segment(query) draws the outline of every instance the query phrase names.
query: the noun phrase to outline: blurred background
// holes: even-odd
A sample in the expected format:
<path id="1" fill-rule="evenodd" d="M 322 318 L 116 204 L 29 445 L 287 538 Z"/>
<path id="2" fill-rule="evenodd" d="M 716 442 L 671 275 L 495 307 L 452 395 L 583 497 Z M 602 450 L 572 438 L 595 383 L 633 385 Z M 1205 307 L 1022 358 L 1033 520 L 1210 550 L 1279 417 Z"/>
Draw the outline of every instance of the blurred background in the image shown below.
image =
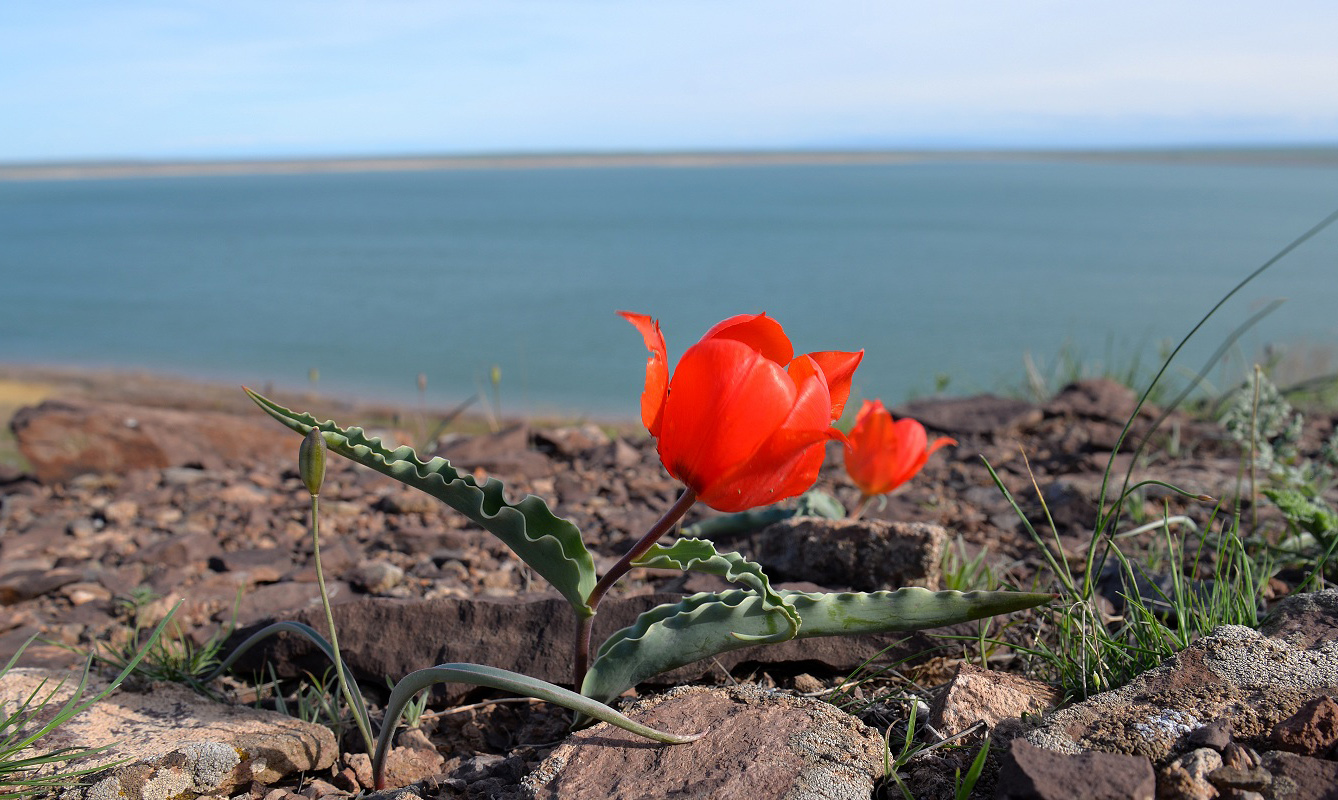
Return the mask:
<path id="1" fill-rule="evenodd" d="M 371 399 L 451 405 L 498 386 L 504 413 L 635 417 L 645 356 L 640 337 L 613 312 L 625 308 L 661 318 L 673 358 L 722 317 L 764 310 L 784 323 L 799 350 L 866 349 L 854 393 L 897 403 L 911 396 L 1001 391 L 1037 394 L 1079 374 L 1113 374 L 1142 388 L 1169 349 L 1237 283 L 1338 207 L 1338 6 L 1324 2 L 1256 3 L 794 3 L 790 2 L 62 2 L 0 5 L 0 275 L 4 276 L 0 363 L 147 369 L 189 377 L 335 392 Z M 1338 371 L 1338 229 L 1322 231 L 1234 296 L 1176 360 L 1171 376 L 1185 381 L 1228 345 L 1206 377 L 1223 390 L 1259 360 L 1274 364 L 1283 383 Z"/>

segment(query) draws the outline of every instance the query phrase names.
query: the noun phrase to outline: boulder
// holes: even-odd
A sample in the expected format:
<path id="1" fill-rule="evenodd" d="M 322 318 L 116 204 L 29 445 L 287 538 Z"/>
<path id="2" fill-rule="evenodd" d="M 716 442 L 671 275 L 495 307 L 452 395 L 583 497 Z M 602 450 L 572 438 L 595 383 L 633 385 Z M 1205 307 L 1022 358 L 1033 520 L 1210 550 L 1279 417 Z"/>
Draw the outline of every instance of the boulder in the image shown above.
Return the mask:
<path id="1" fill-rule="evenodd" d="M 830 587 L 845 587 L 855 591 L 892 590 L 906 586 L 920 586 L 933 590 L 940 587 L 942 555 L 949 535 L 942 526 L 925 523 L 892 522 L 874 519 L 830 519 L 814 517 L 795 517 L 772 524 L 739 545 L 743 553 L 763 566 L 772 580 L 803 580 Z"/>
<path id="2" fill-rule="evenodd" d="M 37 755 L 64 749 L 107 748 L 79 760 L 73 767 L 94 769 L 84 788 L 61 795 L 68 800 L 154 800 L 161 797 L 182 800 L 207 795 L 224 795 L 255 782 L 268 785 L 290 774 L 328 768 L 338 755 L 333 734 L 327 728 L 275 712 L 217 703 L 176 684 L 158 683 L 141 692 L 119 689 L 53 730 L 22 755 Z M 48 698 L 42 714 L 54 714 L 73 693 L 73 683 L 67 676 L 45 670 L 14 668 L 0 676 L 0 707 L 12 710 L 29 697 Z M 92 698 L 106 686 L 92 679 L 84 697 Z"/>
<path id="3" fill-rule="evenodd" d="M 254 419 L 221 412 L 173 410 L 125 404 L 56 399 L 18 410 L 10 424 L 19 448 L 41 483 L 61 483 L 85 473 L 121 473 L 142 469 L 191 466 L 213 469 L 229 464 L 254 464 L 257 460 L 296 459 L 298 439 L 272 422 L 258 417 Z"/>
<path id="4" fill-rule="evenodd" d="M 705 737 L 685 745 L 660 745 L 604 723 L 573 735 L 524 780 L 521 787 L 539 800 L 651 800 L 687 797 L 788 798 L 792 800 L 867 800 L 883 770 L 884 744 L 878 732 L 827 703 L 748 686 L 724 688 L 682 687 L 633 705 L 627 715 L 655 728 L 682 733 L 704 729 Z"/>

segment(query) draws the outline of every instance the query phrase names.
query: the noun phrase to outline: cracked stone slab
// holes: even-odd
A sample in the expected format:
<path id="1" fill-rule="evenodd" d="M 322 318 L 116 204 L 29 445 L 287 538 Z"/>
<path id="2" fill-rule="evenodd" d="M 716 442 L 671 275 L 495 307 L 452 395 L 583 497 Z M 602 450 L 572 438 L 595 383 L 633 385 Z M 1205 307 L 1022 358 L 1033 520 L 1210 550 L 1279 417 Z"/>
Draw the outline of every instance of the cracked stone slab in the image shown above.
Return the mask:
<path id="1" fill-rule="evenodd" d="M 707 731 L 703 738 L 685 745 L 663 745 L 637 737 L 605 723 L 574 734 L 525 779 L 521 789 L 542 800 L 603 800 L 617 798 L 644 800 L 686 797 L 760 797 L 790 800 L 867 800 L 883 770 L 883 741 L 877 732 L 827 703 L 750 686 L 724 688 L 681 687 L 634 704 L 626 713 L 641 723 L 676 732 Z"/>
<path id="2" fill-rule="evenodd" d="M 155 683 L 142 692 L 119 689 L 53 731 L 24 756 L 68 748 L 108 748 L 69 765 L 73 768 L 107 767 L 91 776 L 81 794 L 84 800 L 188 800 L 193 797 L 222 794 L 253 781 L 267 785 L 295 772 L 323 769 L 333 765 L 338 749 L 329 729 L 275 712 L 217 703 L 176 684 Z M 0 706 L 9 711 L 30 696 L 51 697 L 44 712 L 34 720 L 40 726 L 71 696 L 76 678 L 41 669 L 12 669 L 0 678 Z M 106 685 L 91 680 L 85 697 L 92 697 Z M 77 789 L 64 797 L 79 797 Z"/>

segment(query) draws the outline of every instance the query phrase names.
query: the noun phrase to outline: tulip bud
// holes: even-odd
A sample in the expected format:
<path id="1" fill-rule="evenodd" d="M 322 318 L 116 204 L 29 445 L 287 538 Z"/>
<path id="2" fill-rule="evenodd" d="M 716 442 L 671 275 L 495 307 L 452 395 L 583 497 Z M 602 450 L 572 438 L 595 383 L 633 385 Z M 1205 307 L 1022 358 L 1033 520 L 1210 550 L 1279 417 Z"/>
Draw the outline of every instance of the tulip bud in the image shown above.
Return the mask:
<path id="1" fill-rule="evenodd" d="M 325 469 L 326 444 L 322 434 L 318 428 L 312 428 L 304 438 L 299 451 L 299 473 L 302 481 L 312 496 L 318 496 L 323 481 Z"/>

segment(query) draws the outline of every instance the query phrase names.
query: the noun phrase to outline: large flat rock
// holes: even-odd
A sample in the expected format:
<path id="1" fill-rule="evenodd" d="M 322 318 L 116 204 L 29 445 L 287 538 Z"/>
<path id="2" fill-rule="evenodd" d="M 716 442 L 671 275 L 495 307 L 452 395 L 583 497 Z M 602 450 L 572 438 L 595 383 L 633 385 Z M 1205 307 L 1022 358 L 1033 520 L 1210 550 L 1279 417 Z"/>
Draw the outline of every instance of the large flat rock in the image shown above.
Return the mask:
<path id="1" fill-rule="evenodd" d="M 142 691 L 118 690 L 52 731 L 35 745 L 32 755 L 64 749 L 107 748 L 69 765 L 81 769 L 107 767 L 93 775 L 81 795 L 88 800 L 188 800 L 197 796 L 224 794 L 253 781 L 267 785 L 293 773 L 328 768 L 337 758 L 336 743 L 330 729 L 271 711 L 221 704 L 175 684 L 157 683 Z M 43 725 L 72 694 L 75 681 L 66 675 L 35 669 L 12 669 L 0 677 L 0 705 L 10 712 L 28 697 L 51 698 L 32 722 Z M 84 697 L 92 697 L 106 686 L 92 681 Z"/>

